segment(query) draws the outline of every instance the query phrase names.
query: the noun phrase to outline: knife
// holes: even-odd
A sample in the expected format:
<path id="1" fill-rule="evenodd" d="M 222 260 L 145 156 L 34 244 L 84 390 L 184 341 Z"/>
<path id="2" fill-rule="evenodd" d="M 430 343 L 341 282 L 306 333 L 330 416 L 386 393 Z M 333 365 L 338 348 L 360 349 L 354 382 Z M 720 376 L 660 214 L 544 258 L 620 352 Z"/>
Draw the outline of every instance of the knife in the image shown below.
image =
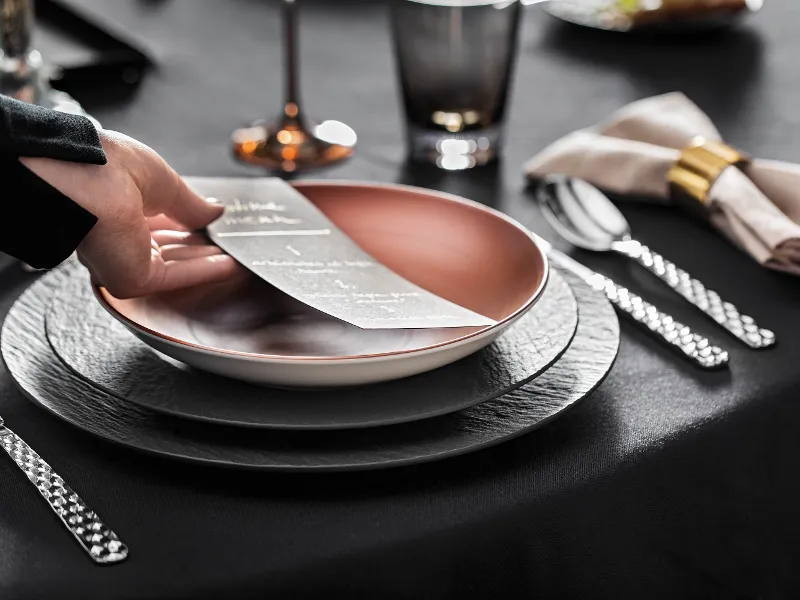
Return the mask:
<path id="1" fill-rule="evenodd" d="M 0 446 L 24 473 L 45 500 L 88 555 L 96 564 L 109 565 L 124 561 L 128 555 L 128 548 L 104 523 L 45 461 L 17 435 L 5 426 L 3 419 L 0 416 Z"/>
<path id="2" fill-rule="evenodd" d="M 710 370 L 727 367 L 729 359 L 728 352 L 710 343 L 708 339 L 694 332 L 688 327 L 676 321 L 669 315 L 661 311 L 652 304 L 606 277 L 594 271 L 558 250 L 540 236 L 533 234 L 537 241 L 555 266 L 571 272 L 582 279 L 592 288 L 603 293 L 620 313 L 627 317 L 673 349 L 677 351 L 701 368 Z"/>

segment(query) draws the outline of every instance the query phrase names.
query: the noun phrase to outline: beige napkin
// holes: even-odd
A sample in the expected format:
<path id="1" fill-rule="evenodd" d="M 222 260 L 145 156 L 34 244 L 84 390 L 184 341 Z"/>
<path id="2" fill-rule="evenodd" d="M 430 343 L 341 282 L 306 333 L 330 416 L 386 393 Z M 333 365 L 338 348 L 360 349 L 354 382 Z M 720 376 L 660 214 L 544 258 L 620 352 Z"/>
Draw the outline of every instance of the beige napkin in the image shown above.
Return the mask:
<path id="1" fill-rule="evenodd" d="M 603 189 L 620 194 L 646 196 L 669 201 L 668 171 L 696 136 L 717 141 L 722 139 L 715 126 L 705 114 L 682 93 L 671 93 L 634 102 L 613 115 L 609 121 L 592 128 L 572 133 L 551 145 L 525 165 L 525 173 L 534 179 L 557 172 L 584 179 Z M 727 168 L 717 180 L 710 193 L 711 204 L 710 219 L 712 224 L 764 266 L 800 275 L 800 165 L 756 159 L 741 169 L 735 167 Z"/>

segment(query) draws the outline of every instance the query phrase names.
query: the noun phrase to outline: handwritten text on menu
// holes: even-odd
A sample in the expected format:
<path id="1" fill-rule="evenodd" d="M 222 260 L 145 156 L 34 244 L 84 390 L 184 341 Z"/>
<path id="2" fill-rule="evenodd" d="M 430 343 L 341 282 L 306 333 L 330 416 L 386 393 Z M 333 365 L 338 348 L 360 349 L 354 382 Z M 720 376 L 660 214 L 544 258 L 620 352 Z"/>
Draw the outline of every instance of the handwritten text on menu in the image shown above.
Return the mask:
<path id="1" fill-rule="evenodd" d="M 201 195 L 215 198 L 226 206 L 225 215 L 207 228 L 212 241 L 260 277 L 289 295 L 318 310 L 364 329 L 466 327 L 492 326 L 494 321 L 439 297 L 409 282 L 373 259 L 339 229 L 303 195 L 280 179 L 266 178 L 253 179 L 187 178 L 189 185 Z"/>

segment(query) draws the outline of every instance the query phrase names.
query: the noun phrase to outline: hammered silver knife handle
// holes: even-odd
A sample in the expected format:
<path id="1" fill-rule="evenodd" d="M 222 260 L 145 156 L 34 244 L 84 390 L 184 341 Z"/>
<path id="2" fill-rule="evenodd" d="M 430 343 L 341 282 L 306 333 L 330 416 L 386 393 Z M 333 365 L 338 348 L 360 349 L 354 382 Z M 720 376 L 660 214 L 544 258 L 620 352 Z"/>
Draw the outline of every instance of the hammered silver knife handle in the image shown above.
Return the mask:
<path id="1" fill-rule="evenodd" d="M 691 331 L 689 327 L 677 322 L 670 316 L 662 312 L 639 296 L 630 292 L 626 288 L 617 286 L 613 281 L 600 274 L 595 274 L 586 281 L 593 288 L 604 293 L 614 306 L 621 312 L 639 324 L 647 328 L 700 367 L 706 369 L 715 369 L 724 367 L 729 362 L 728 352 L 710 344 L 709 340 Z"/>
<path id="2" fill-rule="evenodd" d="M 740 313 L 736 306 L 723 300 L 716 292 L 707 288 L 699 281 L 691 277 L 688 273 L 646 246 L 634 240 L 615 243 L 614 249 L 638 262 L 684 298 L 714 320 L 741 341 L 752 348 L 765 348 L 776 344 L 776 338 L 774 332 L 759 327 L 752 317 Z"/>
<path id="3" fill-rule="evenodd" d="M 24 473 L 94 562 L 100 564 L 114 564 L 125 560 L 128 555 L 128 548 L 101 520 L 97 514 L 90 510 L 77 494 L 52 470 L 50 466 L 17 435 L 5 427 L 0 418 L 0 445 Z"/>

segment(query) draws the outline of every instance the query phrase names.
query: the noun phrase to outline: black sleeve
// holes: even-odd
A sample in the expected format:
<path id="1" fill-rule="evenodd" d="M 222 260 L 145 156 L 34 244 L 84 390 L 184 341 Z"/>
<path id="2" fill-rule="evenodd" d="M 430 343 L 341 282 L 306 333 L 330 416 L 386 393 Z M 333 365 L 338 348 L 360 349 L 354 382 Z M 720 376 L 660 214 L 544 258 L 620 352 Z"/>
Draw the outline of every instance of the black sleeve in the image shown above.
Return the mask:
<path id="1" fill-rule="evenodd" d="M 0 250 L 38 268 L 50 268 L 56 266 L 71 254 L 96 223 L 96 217 L 30 171 L 19 161 L 19 157 L 42 157 L 75 162 L 101 165 L 107 162 L 95 126 L 85 117 L 63 113 L 28 104 L 0 95 Z"/>

